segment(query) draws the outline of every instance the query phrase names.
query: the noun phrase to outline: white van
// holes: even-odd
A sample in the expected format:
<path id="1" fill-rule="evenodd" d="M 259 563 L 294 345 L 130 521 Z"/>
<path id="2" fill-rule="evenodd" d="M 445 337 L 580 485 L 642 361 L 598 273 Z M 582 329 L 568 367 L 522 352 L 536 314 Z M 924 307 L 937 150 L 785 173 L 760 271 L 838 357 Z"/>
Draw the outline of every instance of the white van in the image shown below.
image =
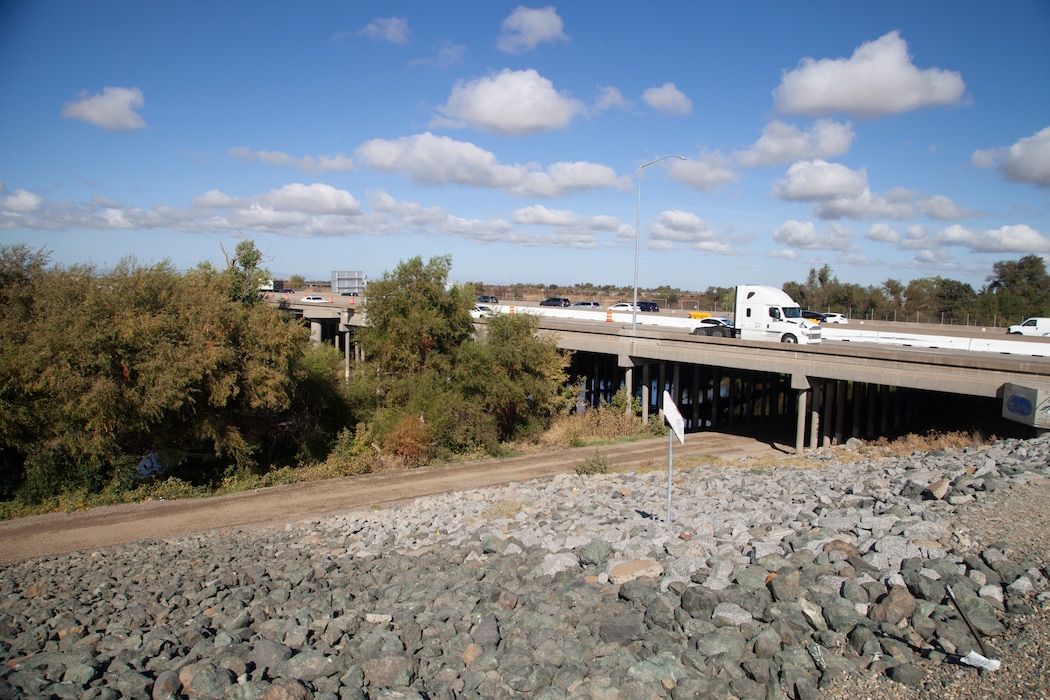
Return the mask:
<path id="1" fill-rule="evenodd" d="M 1050 336 L 1050 318 L 1033 317 L 1026 320 L 1021 324 L 1008 327 L 1008 334 L 1015 334 L 1031 336 Z"/>

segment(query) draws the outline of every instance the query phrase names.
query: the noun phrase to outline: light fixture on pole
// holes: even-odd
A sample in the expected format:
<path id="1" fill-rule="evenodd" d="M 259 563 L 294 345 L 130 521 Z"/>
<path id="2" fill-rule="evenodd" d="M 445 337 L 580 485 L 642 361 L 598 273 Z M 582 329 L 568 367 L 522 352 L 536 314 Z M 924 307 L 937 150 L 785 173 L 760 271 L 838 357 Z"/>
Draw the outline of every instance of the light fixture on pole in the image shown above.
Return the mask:
<path id="1" fill-rule="evenodd" d="M 643 164 L 638 167 L 637 180 L 637 205 L 635 235 L 634 285 L 632 311 L 632 333 L 636 331 L 637 326 L 639 261 L 640 229 L 641 193 L 642 173 L 644 168 L 669 158 L 676 158 L 682 160 L 686 160 L 685 156 L 677 155 L 667 155 Z"/>

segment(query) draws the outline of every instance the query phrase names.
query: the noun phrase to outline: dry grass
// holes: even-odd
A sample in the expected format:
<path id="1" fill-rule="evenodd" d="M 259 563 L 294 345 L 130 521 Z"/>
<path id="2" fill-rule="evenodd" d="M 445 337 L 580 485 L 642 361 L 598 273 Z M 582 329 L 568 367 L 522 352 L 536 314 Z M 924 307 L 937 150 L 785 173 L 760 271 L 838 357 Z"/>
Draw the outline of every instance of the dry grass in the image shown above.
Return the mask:
<path id="1" fill-rule="evenodd" d="M 499 519 L 511 519 L 523 509 L 524 503 L 520 501 L 499 501 L 492 504 L 481 513 L 481 517 L 489 521 Z"/>
<path id="2" fill-rule="evenodd" d="M 863 442 L 857 447 L 841 447 L 837 456 L 840 461 L 855 461 L 885 457 L 898 457 L 905 456 L 918 452 L 928 452 L 940 450 L 963 449 L 989 444 L 999 439 L 993 435 L 986 438 L 978 431 L 968 433 L 960 431 L 946 432 L 930 431 L 924 435 L 910 434 L 891 440 L 883 438 L 868 442 Z"/>
<path id="3" fill-rule="evenodd" d="M 539 439 L 534 446 L 540 450 L 616 443 L 664 435 L 664 429 L 661 421 L 652 417 L 647 425 L 642 423 L 640 418 L 632 414 L 628 414 L 611 407 L 603 407 L 599 409 L 558 417 L 552 425 Z"/>

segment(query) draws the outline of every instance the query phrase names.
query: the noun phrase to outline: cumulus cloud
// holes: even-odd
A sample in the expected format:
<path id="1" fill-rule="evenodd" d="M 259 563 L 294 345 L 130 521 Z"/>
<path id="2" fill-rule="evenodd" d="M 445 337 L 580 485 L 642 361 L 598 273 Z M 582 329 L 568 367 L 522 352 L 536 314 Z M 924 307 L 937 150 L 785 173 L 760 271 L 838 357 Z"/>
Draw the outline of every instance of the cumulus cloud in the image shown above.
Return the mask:
<path id="1" fill-rule="evenodd" d="M 616 217 L 604 216 L 583 216 L 570 210 L 554 210 L 540 204 L 515 210 L 512 214 L 511 221 L 517 226 L 548 227 L 552 230 L 546 238 L 553 246 L 564 247 L 593 248 L 599 244 L 599 236 L 611 233 L 619 234 L 624 226 Z"/>
<path id="2" fill-rule="evenodd" d="M 887 243 L 896 243 L 900 241 L 900 234 L 890 226 L 882 222 L 871 224 L 864 238 L 878 242 Z"/>
<path id="3" fill-rule="evenodd" d="M 846 153 L 851 146 L 855 136 L 851 123 L 842 123 L 827 119 L 821 119 L 816 122 L 809 131 L 804 131 L 796 126 L 777 121 L 770 122 L 763 130 L 762 136 L 750 148 L 734 153 L 737 162 L 746 167 L 778 165 L 798 160 L 823 159 L 835 157 Z"/>
<path id="4" fill-rule="evenodd" d="M 358 32 L 359 35 L 373 40 L 405 45 L 409 42 L 410 33 L 408 21 L 403 18 L 390 17 L 392 18 L 376 18 Z"/>
<path id="5" fill-rule="evenodd" d="M 550 81 L 532 69 L 517 71 L 505 69 L 498 74 L 466 82 L 457 81 L 446 104 L 437 109 L 445 116 L 436 122 L 443 126 L 471 126 L 502 135 L 520 135 L 567 127 L 573 118 L 584 110 L 584 105 L 577 100 L 558 92 Z"/>
<path id="6" fill-rule="evenodd" d="M 656 250 L 671 250 L 683 245 L 696 250 L 718 253 L 728 253 L 732 250 L 709 228 L 708 224 L 693 213 L 671 208 L 661 213 L 656 218 L 651 228 L 648 248 Z"/>
<path id="7" fill-rule="evenodd" d="M 879 218 L 898 219 L 907 219 L 915 216 L 914 193 L 904 189 L 893 189 L 882 195 L 872 193 L 868 187 L 866 170 L 853 170 L 843 165 L 819 160 L 795 162 L 789 169 L 785 177 L 774 183 L 773 192 L 777 197 L 789 201 L 814 201 L 814 213 L 819 219 L 831 220 L 845 218 L 860 220 Z M 934 196 L 922 201 L 928 216 L 952 214 L 974 215 L 968 211 L 954 205 L 948 197 Z"/>
<path id="8" fill-rule="evenodd" d="M 715 153 L 702 155 L 683 161 L 675 159 L 668 161 L 667 171 L 673 180 L 690 188 L 706 192 L 714 189 L 724 184 L 737 181 L 739 177 L 737 173 L 733 171 L 730 159 Z"/>
<path id="9" fill-rule="evenodd" d="M 21 189 L 16 189 L 10 194 L 3 197 L 0 201 L 0 212 L 8 212 L 16 214 L 28 214 L 40 208 L 44 200 L 40 195 Z M 3 192 L 2 187 L 0 187 L 0 192 Z"/>
<path id="10" fill-rule="evenodd" d="M 310 156 L 297 157 L 278 151 L 254 151 L 246 147 L 235 147 L 228 150 L 229 155 L 237 159 L 249 162 L 256 161 L 267 164 L 293 166 L 305 172 L 314 173 L 336 171 L 352 171 L 356 169 L 351 159 L 341 153 L 332 156 L 324 155 L 316 157 Z"/>
<path id="11" fill-rule="evenodd" d="M 850 58 L 826 59 L 803 58 L 798 68 L 783 73 L 781 83 L 773 92 L 775 108 L 782 113 L 818 116 L 842 112 L 870 118 L 928 107 L 958 104 L 963 100 L 965 85 L 959 72 L 935 68 L 921 70 L 914 65 L 905 42 L 897 31 L 893 31 L 876 40 L 860 45 Z"/>
<path id="12" fill-rule="evenodd" d="M 961 246 L 979 253 L 997 253 L 1046 254 L 1050 253 L 1050 239 L 1026 225 L 1004 226 L 995 230 L 972 231 L 959 225 L 953 225 L 941 231 L 933 237 L 933 243 L 943 246 Z"/>
<path id="13" fill-rule="evenodd" d="M 254 201 L 257 205 L 280 211 L 292 211 L 321 214 L 355 215 L 361 212 L 360 203 L 348 192 L 319 182 L 308 185 L 300 183 L 292 183 L 257 197 Z"/>
<path id="14" fill-rule="evenodd" d="M 141 109 L 144 105 L 143 93 L 139 88 L 105 87 L 101 93 L 90 95 L 86 92 L 81 92 L 78 99 L 63 105 L 62 117 L 80 120 L 108 130 L 123 131 L 133 131 L 147 127 L 146 122 L 136 110 Z"/>
<path id="15" fill-rule="evenodd" d="M 814 208 L 814 214 L 822 219 L 829 220 L 844 218 L 859 220 L 878 218 L 886 218 L 900 220 L 912 218 L 916 210 L 908 201 L 902 201 L 886 196 L 880 196 L 866 190 L 859 195 L 851 196 L 834 197 L 817 203 Z"/>
<path id="16" fill-rule="evenodd" d="M 867 190 L 867 175 L 865 170 L 853 170 L 843 165 L 822 160 L 807 160 L 794 163 L 788 170 L 785 177 L 774 183 L 773 191 L 775 195 L 783 199 L 793 201 L 812 201 L 840 197 L 858 197 Z"/>
<path id="17" fill-rule="evenodd" d="M 958 205 L 945 195 L 935 195 L 916 202 L 916 208 L 924 215 L 931 219 L 944 220 L 956 220 L 978 216 L 981 213 Z"/>
<path id="18" fill-rule="evenodd" d="M 670 81 L 661 86 L 647 89 L 643 92 L 642 99 L 650 107 L 662 113 L 677 116 L 687 116 L 691 111 L 693 102 Z"/>
<path id="19" fill-rule="evenodd" d="M 569 37 L 563 33 L 563 22 L 553 6 L 537 9 L 519 6 L 502 22 L 502 31 L 497 41 L 497 48 L 504 52 L 514 54 L 535 48 L 539 43 L 546 42 L 568 41 Z"/>
<path id="20" fill-rule="evenodd" d="M 818 250 L 823 249 L 845 251 L 852 248 L 852 231 L 848 227 L 830 223 L 824 233 L 818 232 L 813 222 L 806 222 L 795 220 L 789 220 L 777 227 L 773 233 L 773 239 L 781 244 L 790 246 L 797 249 Z"/>
<path id="21" fill-rule="evenodd" d="M 400 172 L 418 184 L 433 186 L 444 184 L 453 184 L 501 190 L 523 196 L 553 197 L 573 192 L 613 187 L 625 191 L 630 189 L 630 178 L 618 176 L 609 166 L 586 162 L 561 162 L 552 164 L 544 171 L 536 170 L 534 165 L 508 165 L 499 163 L 494 154 L 473 144 L 426 132 L 396 140 L 374 139 L 362 144 L 355 153 L 356 157 L 367 166 L 378 170 Z"/>
<path id="22" fill-rule="evenodd" d="M 981 150 L 975 151 L 971 157 L 971 163 L 978 167 L 989 167 L 996 166 L 1003 179 L 1009 182 L 1033 184 L 1040 187 L 1050 187 L 1050 127 L 1046 127 L 1032 136 L 1021 138 L 1008 148 Z"/>

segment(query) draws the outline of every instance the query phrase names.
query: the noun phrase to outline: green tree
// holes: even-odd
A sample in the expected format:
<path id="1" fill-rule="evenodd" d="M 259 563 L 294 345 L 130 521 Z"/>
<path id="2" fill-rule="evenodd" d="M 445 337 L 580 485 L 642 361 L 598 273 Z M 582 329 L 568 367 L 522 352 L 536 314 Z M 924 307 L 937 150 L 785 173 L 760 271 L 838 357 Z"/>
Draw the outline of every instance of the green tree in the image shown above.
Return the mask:
<path id="1" fill-rule="evenodd" d="M 398 265 L 394 272 L 370 283 L 365 312 L 368 324 L 360 330 L 359 338 L 365 351 L 381 373 L 388 375 L 412 374 L 421 371 L 432 352 L 447 355 L 472 336 L 473 327 L 470 315 L 474 297 L 469 289 L 448 286 L 446 282 L 451 263 L 451 256 L 439 256 L 424 264 L 419 256 Z"/>
<path id="2" fill-rule="evenodd" d="M 445 281 L 452 261 L 446 255 L 424 264 L 418 257 L 400 264 L 396 270 L 371 284 L 366 308 L 369 324 L 360 334 L 372 372 L 366 374 L 381 398 L 371 421 L 356 432 L 374 437 L 385 454 L 410 465 L 455 454 L 497 453 L 505 441 L 530 435 L 545 427 L 564 402 L 559 399 L 567 360 L 553 341 L 537 336 L 538 320 L 526 314 L 490 316 L 482 333 L 476 336 L 469 311 L 473 303 L 473 287 L 449 287 Z"/>
<path id="3" fill-rule="evenodd" d="M 899 281 L 891 278 L 886 280 L 882 284 L 882 289 L 885 293 L 888 300 L 894 310 L 900 311 L 904 309 L 905 289 L 907 288 Z"/>
<path id="4" fill-rule="evenodd" d="M 291 289 L 295 290 L 299 290 L 306 286 L 306 280 L 304 276 L 300 274 L 294 274 L 289 277 L 288 281 L 288 285 Z"/>
<path id="5" fill-rule="evenodd" d="M 262 253 L 258 250 L 253 241 L 249 240 L 238 241 L 232 256 L 223 249 L 226 260 L 226 267 L 223 278 L 229 299 L 247 305 L 252 305 L 260 301 L 259 289 L 266 284 L 271 276 L 268 270 L 259 266 L 262 260 Z"/>
<path id="6" fill-rule="evenodd" d="M 939 283 L 937 289 L 937 296 L 940 312 L 946 321 L 965 322 L 976 313 L 977 305 L 977 295 L 971 285 L 954 280 L 938 278 Z"/>
<path id="7" fill-rule="evenodd" d="M 42 258 L 6 248 L 0 256 L 0 269 L 32 293 L 29 309 L 15 314 L 11 305 L 0 312 L 0 337 L 4 346 L 0 364 L 0 442 L 6 476 L 20 483 L 24 498 L 34 502 L 62 491 L 97 491 L 111 484 L 127 483 L 141 459 L 154 454 L 176 474 L 202 475 L 201 466 L 252 468 L 262 459 L 304 453 L 304 439 L 316 443 L 305 451 L 320 451 L 318 434 L 337 429 L 309 417 L 322 406 L 338 417 L 344 399 L 329 389 L 321 396 L 324 375 L 306 360 L 307 330 L 274 307 L 243 297 L 231 299 L 232 279 L 252 268 L 251 262 L 219 272 L 207 266 L 179 275 L 166 262 L 146 268 L 126 259 L 105 274 L 87 266 L 41 270 Z M 287 429 L 289 425 L 312 428 L 303 434 Z M 16 291 L 7 283 L 0 292 L 9 296 Z M 328 379 L 337 387 L 332 370 Z"/>
<path id="8" fill-rule="evenodd" d="M 1019 320 L 1032 316 L 1050 316 L 1050 281 L 1043 258 L 1037 255 L 1027 255 L 1016 261 L 1001 261 L 993 264 L 993 274 L 989 278 L 984 294 L 995 298 L 995 304 L 984 304 L 999 314 Z"/>
<path id="9" fill-rule="evenodd" d="M 938 278 L 919 278 L 911 281 L 904 290 L 904 311 L 910 317 L 915 316 L 917 320 L 930 321 L 938 315 L 939 307 L 936 293 Z"/>

